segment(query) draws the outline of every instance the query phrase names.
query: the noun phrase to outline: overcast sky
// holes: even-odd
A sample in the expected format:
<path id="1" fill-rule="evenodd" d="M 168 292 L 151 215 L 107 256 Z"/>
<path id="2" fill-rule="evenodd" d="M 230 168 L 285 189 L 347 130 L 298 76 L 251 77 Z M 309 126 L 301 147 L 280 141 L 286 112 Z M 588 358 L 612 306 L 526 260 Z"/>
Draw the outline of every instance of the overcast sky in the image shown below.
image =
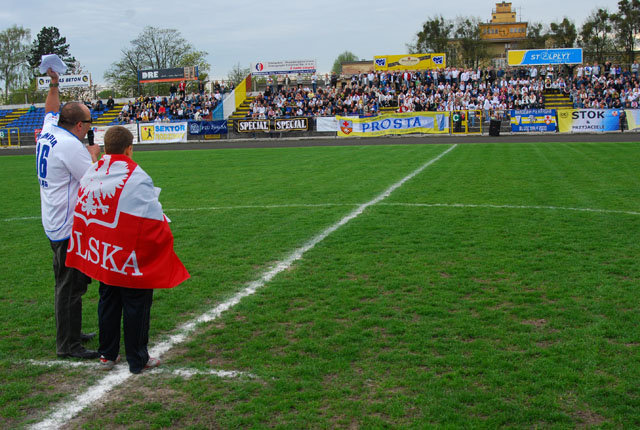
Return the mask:
<path id="1" fill-rule="evenodd" d="M 348 49 L 361 59 L 371 59 L 376 55 L 406 54 L 406 44 L 413 41 L 423 22 L 437 14 L 452 20 L 459 16 L 473 16 L 489 22 L 496 2 L 471 0 L 444 1 L 400 0 L 336 1 L 275 0 L 254 2 L 242 0 L 230 1 L 189 2 L 172 0 L 132 1 L 109 0 L 68 2 L 3 0 L 0 10 L 0 31 L 16 24 L 30 29 L 32 41 L 43 26 L 56 26 L 70 45 L 70 52 L 92 76 L 94 83 L 104 83 L 103 74 L 110 64 L 120 59 L 121 53 L 146 25 L 177 29 L 196 49 L 208 52 L 208 60 L 211 65 L 211 76 L 218 79 L 226 77 L 236 63 L 248 68 L 251 63 L 270 61 L 316 59 L 319 72 L 327 73 L 338 55 Z M 617 11 L 617 0 L 549 0 L 523 1 L 512 2 L 521 21 L 548 23 L 561 21 L 566 15 L 579 27 L 596 8 L 607 8 L 610 12 Z"/>

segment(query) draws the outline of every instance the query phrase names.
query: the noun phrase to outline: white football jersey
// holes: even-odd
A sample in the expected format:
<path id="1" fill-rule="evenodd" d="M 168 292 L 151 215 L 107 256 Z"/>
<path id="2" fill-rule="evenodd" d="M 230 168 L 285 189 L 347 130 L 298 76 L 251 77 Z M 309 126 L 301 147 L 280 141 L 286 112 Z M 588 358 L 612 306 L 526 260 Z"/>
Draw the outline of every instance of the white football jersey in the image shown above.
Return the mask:
<path id="1" fill-rule="evenodd" d="M 73 222 L 73 214 L 81 178 L 92 163 L 91 157 L 81 141 L 69 131 L 58 126 L 59 112 L 50 112 L 45 115 L 43 127 L 37 142 L 36 162 L 37 174 L 40 187 L 42 222 L 47 237 L 53 241 L 61 241 L 69 238 Z"/>

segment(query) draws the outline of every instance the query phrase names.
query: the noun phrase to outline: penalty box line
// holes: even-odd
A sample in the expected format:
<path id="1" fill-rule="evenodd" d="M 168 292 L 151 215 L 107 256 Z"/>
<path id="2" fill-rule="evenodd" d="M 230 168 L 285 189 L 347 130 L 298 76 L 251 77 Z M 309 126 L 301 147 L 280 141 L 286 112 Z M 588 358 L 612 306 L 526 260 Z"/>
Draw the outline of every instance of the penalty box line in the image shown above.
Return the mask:
<path id="1" fill-rule="evenodd" d="M 214 308 L 198 317 L 178 327 L 175 334 L 169 336 L 168 339 L 153 346 L 149 352 L 150 356 L 160 357 L 177 345 L 187 340 L 188 336 L 194 332 L 198 325 L 211 321 L 219 317 L 222 313 L 238 304 L 244 298 L 250 296 L 270 281 L 278 274 L 290 268 L 292 264 L 332 233 L 360 215 L 369 207 L 378 203 L 385 199 L 400 187 L 453 150 L 458 145 L 453 145 L 400 180 L 389 187 L 380 194 L 368 202 L 360 205 L 344 217 L 314 237 L 301 247 L 293 251 L 290 255 L 262 274 L 259 279 L 252 281 L 245 288 Z M 92 403 L 96 402 L 109 392 L 129 379 L 132 375 L 124 365 L 121 369 L 114 369 L 106 376 L 97 381 L 97 383 L 68 401 L 57 405 L 48 417 L 32 426 L 33 429 L 56 429 L 61 427 Z"/>

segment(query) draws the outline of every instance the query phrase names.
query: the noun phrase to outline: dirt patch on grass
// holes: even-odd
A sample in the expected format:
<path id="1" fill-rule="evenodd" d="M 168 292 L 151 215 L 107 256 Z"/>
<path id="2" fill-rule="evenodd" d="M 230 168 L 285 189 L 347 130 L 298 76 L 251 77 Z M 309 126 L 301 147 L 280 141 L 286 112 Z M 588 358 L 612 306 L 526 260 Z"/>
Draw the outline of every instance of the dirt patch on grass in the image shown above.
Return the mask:
<path id="1" fill-rule="evenodd" d="M 538 328 L 543 327 L 547 324 L 547 320 L 545 319 L 537 319 L 535 320 L 525 320 L 521 322 L 522 324 L 527 325 L 533 326 Z"/>

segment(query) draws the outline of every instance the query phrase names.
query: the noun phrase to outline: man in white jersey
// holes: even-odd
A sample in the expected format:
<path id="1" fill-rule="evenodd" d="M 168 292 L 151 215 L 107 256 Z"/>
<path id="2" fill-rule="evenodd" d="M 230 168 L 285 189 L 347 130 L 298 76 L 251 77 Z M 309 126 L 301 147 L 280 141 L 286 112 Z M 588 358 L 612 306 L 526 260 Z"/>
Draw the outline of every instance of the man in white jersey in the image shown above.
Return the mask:
<path id="1" fill-rule="evenodd" d="M 42 222 L 53 251 L 53 265 L 55 281 L 55 306 L 57 355 L 62 358 L 71 357 L 86 359 L 92 359 L 100 356 L 96 351 L 86 349 L 81 343 L 92 338 L 95 334 L 83 335 L 81 331 L 82 313 L 82 296 L 86 291 L 90 279 L 80 271 L 65 266 L 66 253 L 73 222 L 73 214 L 81 178 L 93 162 L 97 161 L 100 151 L 99 145 L 85 147 L 81 140 L 87 135 L 92 123 L 90 111 L 83 103 L 66 103 L 61 110 L 58 88 L 59 75 L 50 69 L 46 72 L 51 78 L 50 88 L 45 104 L 45 117 L 42 131 L 37 141 L 36 164 L 40 189 Z"/>

